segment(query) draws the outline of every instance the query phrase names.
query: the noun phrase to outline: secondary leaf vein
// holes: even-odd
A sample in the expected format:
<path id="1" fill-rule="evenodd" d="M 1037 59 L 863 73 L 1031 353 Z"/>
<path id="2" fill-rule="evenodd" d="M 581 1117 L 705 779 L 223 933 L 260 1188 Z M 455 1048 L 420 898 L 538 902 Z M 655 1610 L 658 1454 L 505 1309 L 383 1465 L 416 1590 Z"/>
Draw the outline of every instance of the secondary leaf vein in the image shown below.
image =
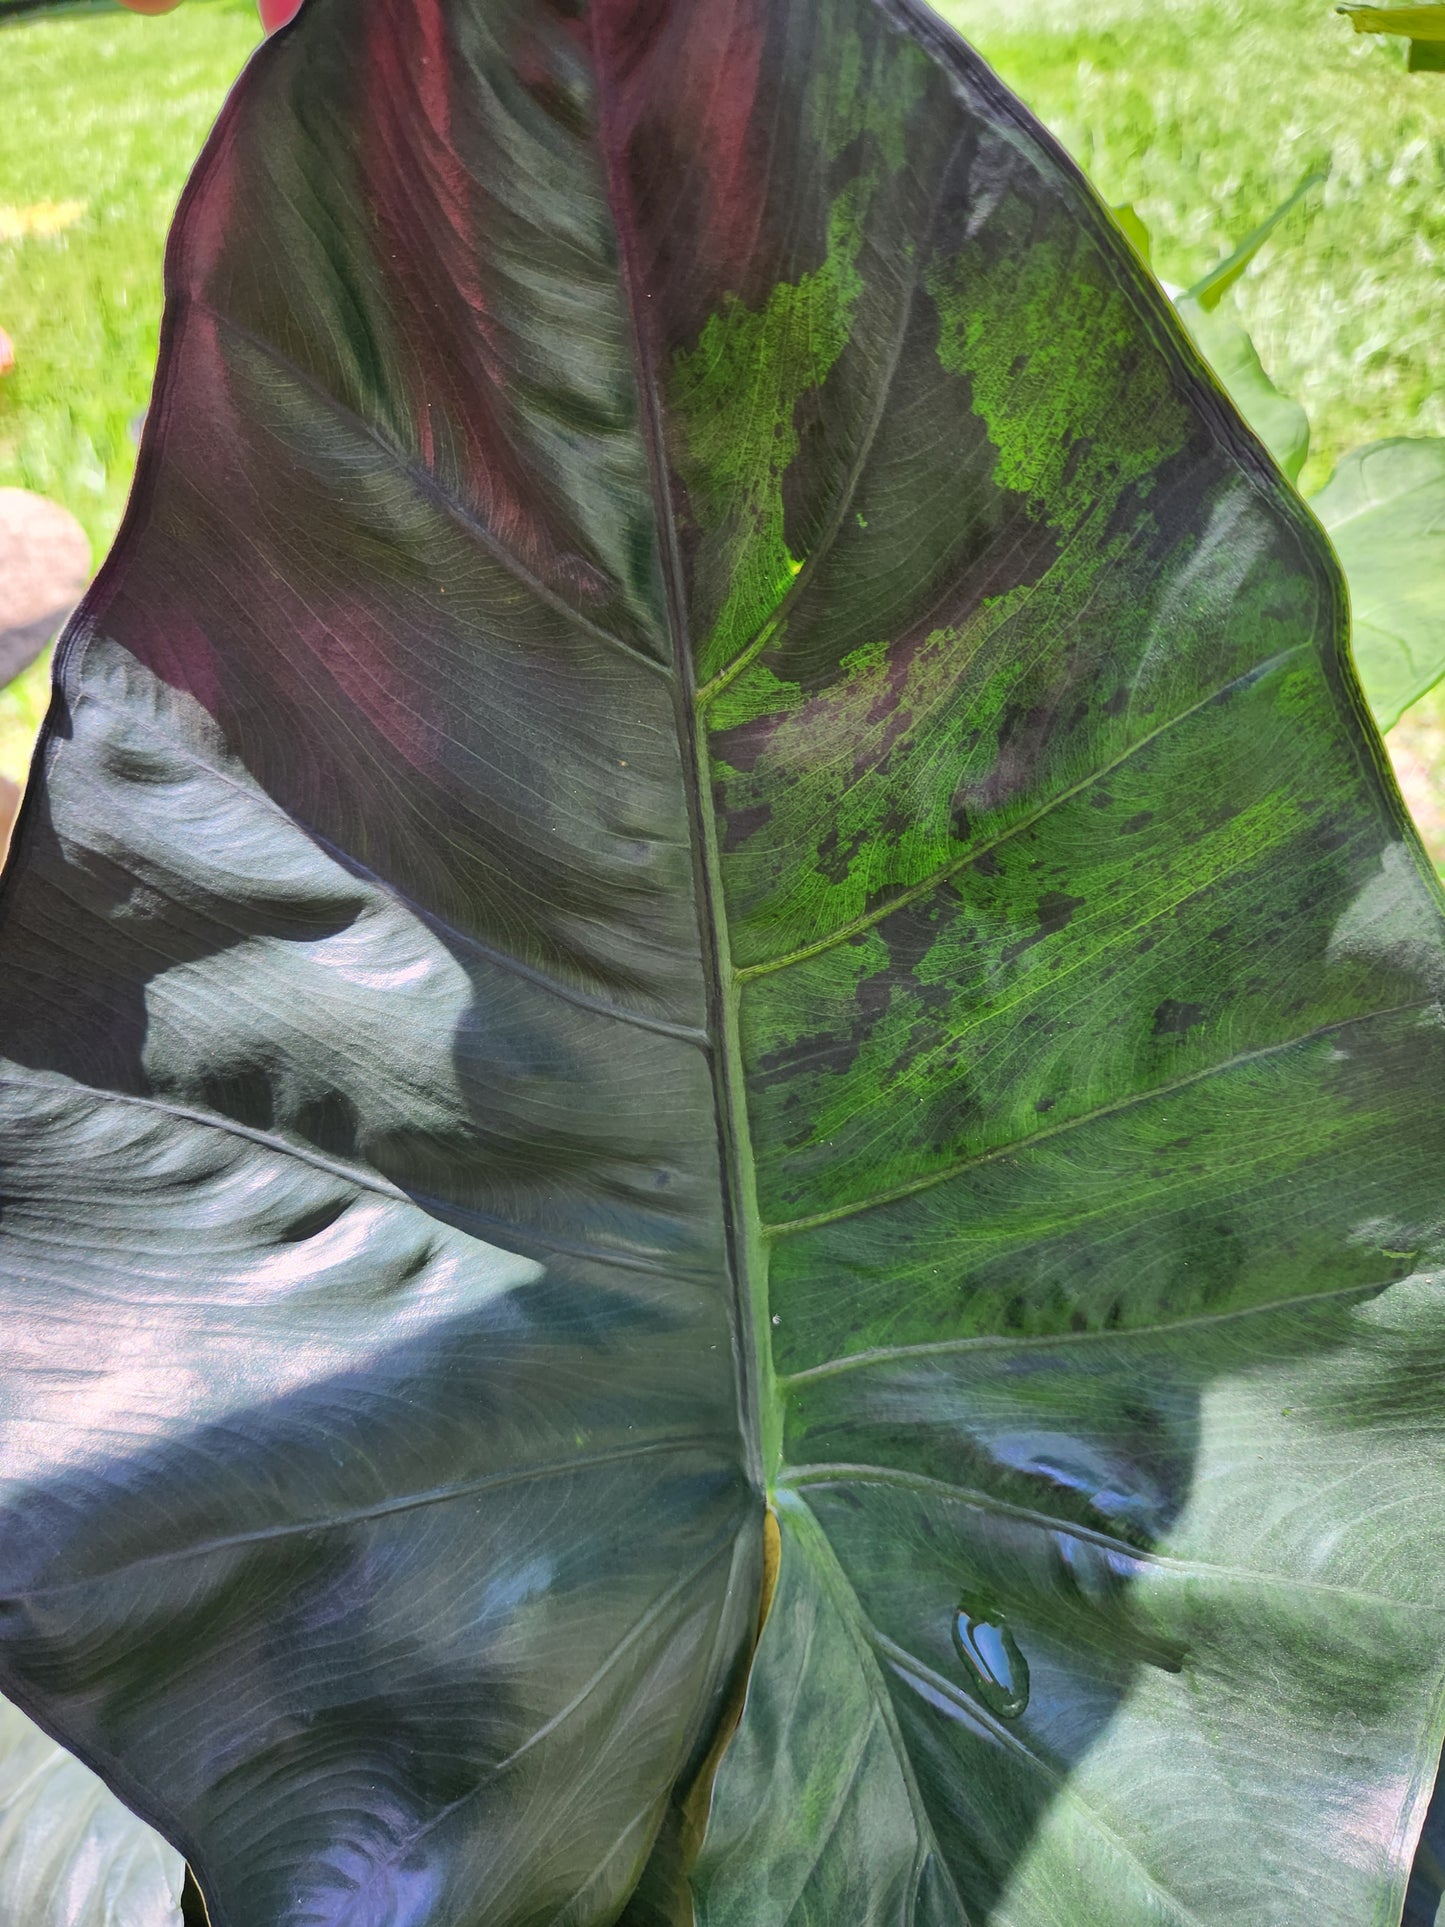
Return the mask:
<path id="1" fill-rule="evenodd" d="M 973 1154 L 915 1180 L 825 1211 L 764 1227 L 769 1238 L 790 1236 L 852 1217 L 926 1191 L 975 1169 L 1008 1157 L 1041 1142 L 1061 1137 L 1102 1119 L 1112 1117 L 1229 1072 L 1245 1064 L 1278 1055 L 1357 1025 L 1433 1007 L 1437 1000 L 1426 998 L 1337 1020 L 1288 1039 L 1240 1053 L 1188 1075 L 1096 1107 L 1054 1126 L 1039 1129 L 985 1152 Z"/>

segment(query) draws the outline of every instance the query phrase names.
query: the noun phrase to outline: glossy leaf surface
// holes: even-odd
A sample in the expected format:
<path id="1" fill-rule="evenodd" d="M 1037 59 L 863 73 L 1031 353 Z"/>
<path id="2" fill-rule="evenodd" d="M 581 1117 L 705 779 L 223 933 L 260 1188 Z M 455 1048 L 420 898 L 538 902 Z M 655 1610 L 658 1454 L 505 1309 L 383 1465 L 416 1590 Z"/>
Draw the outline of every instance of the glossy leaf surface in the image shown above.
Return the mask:
<path id="1" fill-rule="evenodd" d="M 1408 707 L 1445 676 L 1445 440 L 1420 438 L 1379 442 L 1348 453 L 1312 503 L 1340 558 L 1349 584 L 1354 659 L 1379 727 L 1388 731 Z"/>
<path id="2" fill-rule="evenodd" d="M 180 1856 L 122 1805 L 103 1783 L 13 1707 L 0 1700 L 0 1920 L 22 1927 L 180 1927 L 184 1866 Z"/>
<path id="3" fill-rule="evenodd" d="M 846 0 L 308 0 L 229 105 L 179 218 L 159 394 L 127 529 L 72 634 L 4 902 L 5 1078 L 3 1679 L 192 1855 L 218 1927 L 656 1927 L 660 1923 L 1139 1926 L 1396 1917 L 1440 1737 L 1442 950 L 1439 906 L 1343 659 L 1340 581 L 1316 528 L 1210 383 L 1157 290 L 1068 164 L 980 64 L 920 11 Z M 766 1493 L 782 1528 L 777 1593 L 707 1816 L 706 1779 L 756 1631 Z"/>

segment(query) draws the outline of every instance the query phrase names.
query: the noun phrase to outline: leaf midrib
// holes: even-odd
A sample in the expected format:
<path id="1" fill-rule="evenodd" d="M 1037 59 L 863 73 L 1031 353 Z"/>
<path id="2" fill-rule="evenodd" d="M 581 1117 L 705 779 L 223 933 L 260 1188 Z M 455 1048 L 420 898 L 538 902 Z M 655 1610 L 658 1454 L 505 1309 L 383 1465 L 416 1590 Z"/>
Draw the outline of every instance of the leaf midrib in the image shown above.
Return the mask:
<path id="1" fill-rule="evenodd" d="M 768 1329 L 766 1252 L 762 1245 L 738 1024 L 739 982 L 732 960 L 721 886 L 721 863 L 711 789 L 706 730 L 702 720 L 663 418 L 663 401 L 649 333 L 639 302 L 643 286 L 631 209 L 619 182 L 626 178 L 613 128 L 608 73 L 599 36 L 597 9 L 589 9 L 587 25 L 597 89 L 599 148 L 608 203 L 618 243 L 620 275 L 630 333 L 664 584 L 666 618 L 672 653 L 672 689 L 693 860 L 694 897 L 702 955 L 722 1188 L 723 1230 L 731 1287 L 735 1362 L 739 1395 L 740 1443 L 750 1482 L 758 1493 L 765 1489 L 781 1455 L 781 1414 L 773 1385 Z"/>

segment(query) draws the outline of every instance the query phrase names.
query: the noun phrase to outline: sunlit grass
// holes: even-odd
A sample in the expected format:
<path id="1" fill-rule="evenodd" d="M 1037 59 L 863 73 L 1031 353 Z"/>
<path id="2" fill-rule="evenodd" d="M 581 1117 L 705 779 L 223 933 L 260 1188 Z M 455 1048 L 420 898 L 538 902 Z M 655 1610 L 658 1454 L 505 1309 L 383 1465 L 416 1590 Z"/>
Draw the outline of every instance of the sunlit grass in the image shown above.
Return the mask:
<path id="1" fill-rule="evenodd" d="M 147 402 L 157 348 L 163 237 L 179 191 L 231 82 L 260 34 L 250 0 L 192 0 L 190 5 L 163 19 L 140 19 L 117 10 L 29 20 L 0 27 L 0 324 L 16 344 L 17 369 L 0 383 L 0 484 L 36 489 L 66 505 L 84 526 L 99 560 L 118 525 L 135 461 L 131 425 Z M 47 696 L 48 670 L 40 663 L 0 696 L 0 774 L 22 776 Z"/>

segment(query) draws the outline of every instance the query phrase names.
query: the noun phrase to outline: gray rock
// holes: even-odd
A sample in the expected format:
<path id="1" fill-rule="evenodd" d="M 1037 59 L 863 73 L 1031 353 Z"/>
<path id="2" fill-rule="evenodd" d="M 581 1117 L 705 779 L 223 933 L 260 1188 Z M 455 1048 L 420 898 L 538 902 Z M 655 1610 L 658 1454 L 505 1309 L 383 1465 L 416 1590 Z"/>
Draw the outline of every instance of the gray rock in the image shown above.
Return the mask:
<path id="1" fill-rule="evenodd" d="M 90 545 L 84 532 L 71 513 L 43 496 L 21 489 L 0 487 L 0 687 L 10 682 L 33 661 L 57 634 L 86 587 L 91 573 Z"/>

